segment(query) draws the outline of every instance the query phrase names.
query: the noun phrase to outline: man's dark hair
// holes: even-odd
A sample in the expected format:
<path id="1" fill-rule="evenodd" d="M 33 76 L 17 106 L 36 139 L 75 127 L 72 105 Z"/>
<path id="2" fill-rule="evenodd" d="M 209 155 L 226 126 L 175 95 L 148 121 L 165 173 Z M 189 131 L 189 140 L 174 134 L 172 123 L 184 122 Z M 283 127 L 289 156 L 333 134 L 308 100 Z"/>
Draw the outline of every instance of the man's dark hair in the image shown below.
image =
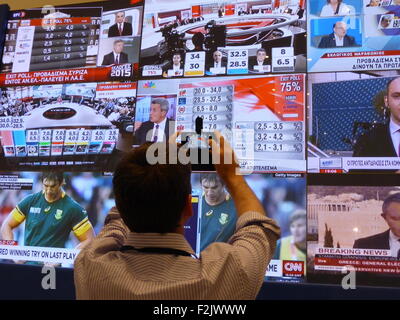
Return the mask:
<path id="1" fill-rule="evenodd" d="M 386 89 L 386 95 L 390 94 L 389 93 L 389 89 L 392 82 L 400 78 L 400 77 L 396 77 L 387 82 Z"/>
<path id="2" fill-rule="evenodd" d="M 387 210 L 387 209 L 391 203 L 400 203 L 400 192 L 396 193 L 395 193 L 387 197 L 384 201 L 382 205 L 382 210 L 383 214 L 385 214 Z"/>
<path id="3" fill-rule="evenodd" d="M 200 175 L 200 184 L 202 184 L 203 180 L 206 180 L 208 182 L 220 183 L 221 185 L 225 186 L 225 184 L 223 180 L 215 173 L 205 173 Z"/>
<path id="4" fill-rule="evenodd" d="M 120 213 L 121 217 L 130 230 L 134 232 L 145 233 L 165 233 L 174 232 L 178 226 L 189 195 L 191 192 L 191 183 L 190 178 L 191 170 L 190 165 L 174 164 L 149 164 L 146 158 L 147 150 L 153 143 L 145 143 L 127 154 L 118 164 L 115 171 L 113 179 L 113 187 L 115 195 L 116 205 Z M 166 158 L 168 162 L 169 156 L 168 148 L 161 147 L 158 156 L 163 148 L 166 152 Z"/>
<path id="5" fill-rule="evenodd" d="M 195 47 L 201 47 L 203 46 L 205 37 L 204 37 L 203 33 L 199 32 L 197 32 L 193 35 L 192 39 L 192 43 L 193 43 Z"/>
<path id="6" fill-rule="evenodd" d="M 64 179 L 64 175 L 63 172 L 55 171 L 49 171 L 47 172 L 43 172 L 41 176 L 41 181 L 43 182 L 45 179 L 53 181 L 57 181 L 59 185 L 60 184 L 63 183 Z"/>

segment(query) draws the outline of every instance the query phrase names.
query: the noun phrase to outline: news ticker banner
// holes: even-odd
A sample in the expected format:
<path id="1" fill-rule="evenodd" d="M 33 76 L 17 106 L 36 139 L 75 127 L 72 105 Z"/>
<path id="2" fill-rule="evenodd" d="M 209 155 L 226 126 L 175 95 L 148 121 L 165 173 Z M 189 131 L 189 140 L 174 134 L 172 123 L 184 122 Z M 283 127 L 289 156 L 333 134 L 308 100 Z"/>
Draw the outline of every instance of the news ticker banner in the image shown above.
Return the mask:
<path id="1" fill-rule="evenodd" d="M 265 276 L 268 277 L 278 278 L 283 277 L 287 277 L 301 279 L 305 277 L 306 272 L 305 267 L 305 261 L 285 260 L 280 260 L 272 259 L 269 264 Z"/>
<path id="2" fill-rule="evenodd" d="M 105 67 L 89 68 L 84 68 L 66 69 L 46 71 L 21 72 L 15 73 L 4 73 L 0 74 L 0 86 L 19 86 L 30 85 L 53 84 L 75 83 L 84 82 L 95 82 L 118 81 L 126 81 L 133 80 L 137 74 L 138 64 L 123 64 L 121 65 L 117 65 Z"/>
<path id="3" fill-rule="evenodd" d="M 323 54 L 315 63 L 310 71 L 317 72 L 335 71 L 336 70 L 334 66 L 340 66 L 340 70 L 356 71 L 377 70 L 387 70 L 400 69 L 400 50 L 385 50 L 383 51 L 350 52 L 335 52 Z"/>
<path id="4" fill-rule="evenodd" d="M 390 250 L 372 249 L 333 248 L 317 248 L 314 261 L 314 269 L 324 271 L 335 271 L 340 272 L 348 268 L 348 266 L 352 266 L 357 272 L 367 272 L 391 274 L 400 274 L 400 260 L 392 256 Z"/>
<path id="5" fill-rule="evenodd" d="M 0 241 L 0 259 L 20 261 L 40 262 L 45 263 L 68 264 L 73 264 L 75 259 L 79 253 L 80 250 L 76 249 L 54 248 L 47 247 L 43 247 L 23 246 L 15 245 L 16 242 L 13 242 L 7 245 L 2 243 L 8 243 L 4 241 Z"/>
<path id="6" fill-rule="evenodd" d="M 331 173 L 342 173 L 347 172 L 351 170 L 400 170 L 400 157 L 354 157 L 332 158 L 324 158 L 308 157 L 308 172 Z"/>

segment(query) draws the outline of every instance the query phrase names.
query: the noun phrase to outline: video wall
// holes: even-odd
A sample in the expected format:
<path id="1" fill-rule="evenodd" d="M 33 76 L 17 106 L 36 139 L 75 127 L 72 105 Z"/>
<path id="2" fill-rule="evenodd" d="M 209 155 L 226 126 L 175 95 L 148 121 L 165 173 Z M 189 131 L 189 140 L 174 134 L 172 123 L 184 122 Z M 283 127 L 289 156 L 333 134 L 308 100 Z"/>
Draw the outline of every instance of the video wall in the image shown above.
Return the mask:
<path id="1" fill-rule="evenodd" d="M 205 140 L 218 130 L 232 145 L 246 180 L 261 202 L 267 215 L 277 221 L 282 233 L 265 275 L 265 281 L 310 282 L 340 284 L 343 269 L 353 267 L 364 285 L 399 286 L 400 248 L 396 241 L 400 238 L 400 182 L 400 0 L 188 0 L 116 0 L 10 11 L 7 5 L 0 5 L 0 263 L 46 265 L 71 268 L 77 255 L 102 229 L 105 217 L 115 204 L 112 183 L 113 170 L 123 155 L 146 142 L 167 142 L 175 132 L 182 132 L 176 142 L 203 148 Z M 210 166 L 193 166 L 192 181 L 193 216 L 184 227 L 186 239 L 198 257 L 212 242 L 227 242 L 234 232 L 237 216 L 231 196 Z"/>

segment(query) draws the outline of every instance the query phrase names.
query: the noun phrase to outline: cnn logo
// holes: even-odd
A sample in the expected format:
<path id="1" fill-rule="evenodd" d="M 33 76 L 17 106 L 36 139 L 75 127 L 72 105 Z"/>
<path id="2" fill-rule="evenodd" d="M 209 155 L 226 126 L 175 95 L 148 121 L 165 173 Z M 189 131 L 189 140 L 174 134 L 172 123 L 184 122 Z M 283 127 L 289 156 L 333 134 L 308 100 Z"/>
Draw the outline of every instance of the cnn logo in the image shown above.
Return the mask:
<path id="1" fill-rule="evenodd" d="M 285 275 L 295 275 L 300 276 L 304 274 L 304 262 L 302 261 L 283 261 L 283 271 Z"/>

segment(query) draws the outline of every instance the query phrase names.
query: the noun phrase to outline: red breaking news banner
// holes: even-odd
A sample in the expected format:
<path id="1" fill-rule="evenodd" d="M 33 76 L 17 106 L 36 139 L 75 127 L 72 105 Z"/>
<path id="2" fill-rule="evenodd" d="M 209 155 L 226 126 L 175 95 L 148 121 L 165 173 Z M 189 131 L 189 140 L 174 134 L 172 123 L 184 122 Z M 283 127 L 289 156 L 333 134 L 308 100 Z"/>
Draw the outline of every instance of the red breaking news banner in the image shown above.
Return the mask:
<path id="1" fill-rule="evenodd" d="M 14 240 L 0 240 L 0 245 L 18 246 L 16 245 L 18 245 L 18 242 Z"/>
<path id="2" fill-rule="evenodd" d="M 382 257 L 365 257 L 362 259 L 355 257 L 339 257 L 335 258 L 325 257 L 321 258 L 316 256 L 315 259 L 315 269 L 337 271 L 342 268 L 346 266 L 350 266 L 354 267 L 356 271 L 364 272 L 385 273 L 396 274 L 400 274 L 400 261 L 396 260 L 383 260 L 382 261 Z M 376 260 L 372 258 L 380 258 L 381 260 Z"/>

